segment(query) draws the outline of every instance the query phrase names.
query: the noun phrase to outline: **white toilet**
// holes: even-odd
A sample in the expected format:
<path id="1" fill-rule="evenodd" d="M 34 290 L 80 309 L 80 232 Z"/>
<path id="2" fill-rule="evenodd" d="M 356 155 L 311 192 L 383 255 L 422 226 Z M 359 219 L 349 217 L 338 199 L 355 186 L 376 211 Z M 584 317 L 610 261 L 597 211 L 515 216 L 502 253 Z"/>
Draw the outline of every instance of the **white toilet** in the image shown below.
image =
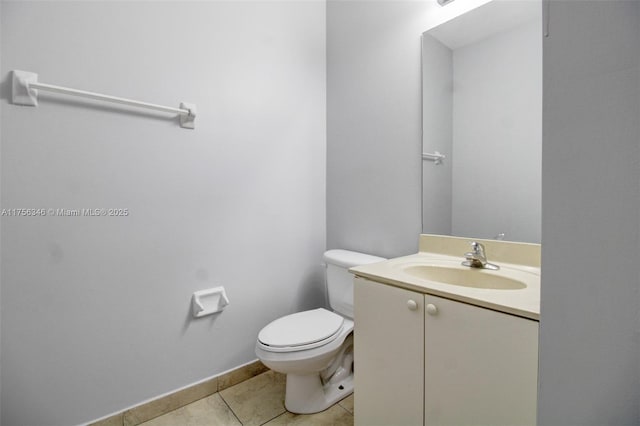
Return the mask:
<path id="1" fill-rule="evenodd" d="M 289 412 L 305 414 L 322 411 L 353 392 L 353 275 L 347 271 L 352 267 L 382 261 L 386 259 L 378 257 L 345 250 L 329 250 L 323 255 L 326 268 L 326 282 L 330 306 L 334 312 L 321 308 L 292 314 L 275 320 L 263 328 L 259 333 L 255 351 L 257 356 L 266 366 L 275 371 L 286 374 L 286 385 L 285 406 Z"/>

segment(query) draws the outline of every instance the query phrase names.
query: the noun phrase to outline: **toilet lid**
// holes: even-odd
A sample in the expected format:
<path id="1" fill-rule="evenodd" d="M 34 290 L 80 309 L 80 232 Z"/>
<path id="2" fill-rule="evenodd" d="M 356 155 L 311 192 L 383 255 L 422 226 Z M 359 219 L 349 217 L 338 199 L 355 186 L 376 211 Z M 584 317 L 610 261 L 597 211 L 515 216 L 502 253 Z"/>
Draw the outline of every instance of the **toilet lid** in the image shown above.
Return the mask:
<path id="1" fill-rule="evenodd" d="M 328 339 L 337 334 L 340 330 L 345 319 L 339 315 L 322 308 L 318 309 L 296 313 L 275 320 L 263 328 L 259 333 L 258 340 L 264 344 L 273 347 L 294 347 L 307 345 Z"/>

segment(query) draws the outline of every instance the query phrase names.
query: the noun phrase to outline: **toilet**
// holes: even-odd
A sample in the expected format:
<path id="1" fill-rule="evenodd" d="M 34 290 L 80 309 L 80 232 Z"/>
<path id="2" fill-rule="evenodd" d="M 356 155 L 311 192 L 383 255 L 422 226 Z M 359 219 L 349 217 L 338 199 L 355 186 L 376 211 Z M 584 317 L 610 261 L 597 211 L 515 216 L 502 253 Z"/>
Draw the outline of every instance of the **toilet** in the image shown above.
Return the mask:
<path id="1" fill-rule="evenodd" d="M 345 250 L 328 250 L 323 257 L 326 268 L 326 281 L 329 303 L 332 311 L 321 308 L 296 313 L 279 318 L 266 325 L 259 333 L 255 350 L 257 356 L 268 368 L 286 375 L 285 405 L 288 411 L 301 414 L 317 413 L 324 410 L 353 392 L 353 275 L 347 271 L 351 267 L 378 262 L 387 259 Z"/>

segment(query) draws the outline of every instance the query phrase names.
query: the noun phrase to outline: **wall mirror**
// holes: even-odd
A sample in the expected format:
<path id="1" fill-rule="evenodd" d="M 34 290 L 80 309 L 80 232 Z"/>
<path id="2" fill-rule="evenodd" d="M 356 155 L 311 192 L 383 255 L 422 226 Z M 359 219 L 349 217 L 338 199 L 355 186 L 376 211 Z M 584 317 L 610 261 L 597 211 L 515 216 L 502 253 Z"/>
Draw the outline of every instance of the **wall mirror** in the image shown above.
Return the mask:
<path id="1" fill-rule="evenodd" d="M 422 38 L 423 139 L 422 226 L 425 233 L 540 243 L 541 203 L 542 85 L 542 6 L 539 1 L 494 0 L 423 33 Z"/>

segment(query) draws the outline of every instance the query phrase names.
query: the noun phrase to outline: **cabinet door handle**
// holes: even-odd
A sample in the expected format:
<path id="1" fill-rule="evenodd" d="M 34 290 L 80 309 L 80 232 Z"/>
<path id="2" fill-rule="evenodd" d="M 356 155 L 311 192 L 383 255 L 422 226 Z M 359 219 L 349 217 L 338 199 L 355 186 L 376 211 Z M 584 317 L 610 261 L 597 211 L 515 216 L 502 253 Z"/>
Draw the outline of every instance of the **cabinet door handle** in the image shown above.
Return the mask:
<path id="1" fill-rule="evenodd" d="M 418 305 L 416 301 L 410 299 L 410 300 L 407 301 L 407 305 L 408 309 L 413 311 L 417 309 L 418 309 Z"/>
<path id="2" fill-rule="evenodd" d="M 427 313 L 430 315 L 436 315 L 438 312 L 438 310 L 436 306 L 432 304 L 427 304 L 426 309 Z"/>

